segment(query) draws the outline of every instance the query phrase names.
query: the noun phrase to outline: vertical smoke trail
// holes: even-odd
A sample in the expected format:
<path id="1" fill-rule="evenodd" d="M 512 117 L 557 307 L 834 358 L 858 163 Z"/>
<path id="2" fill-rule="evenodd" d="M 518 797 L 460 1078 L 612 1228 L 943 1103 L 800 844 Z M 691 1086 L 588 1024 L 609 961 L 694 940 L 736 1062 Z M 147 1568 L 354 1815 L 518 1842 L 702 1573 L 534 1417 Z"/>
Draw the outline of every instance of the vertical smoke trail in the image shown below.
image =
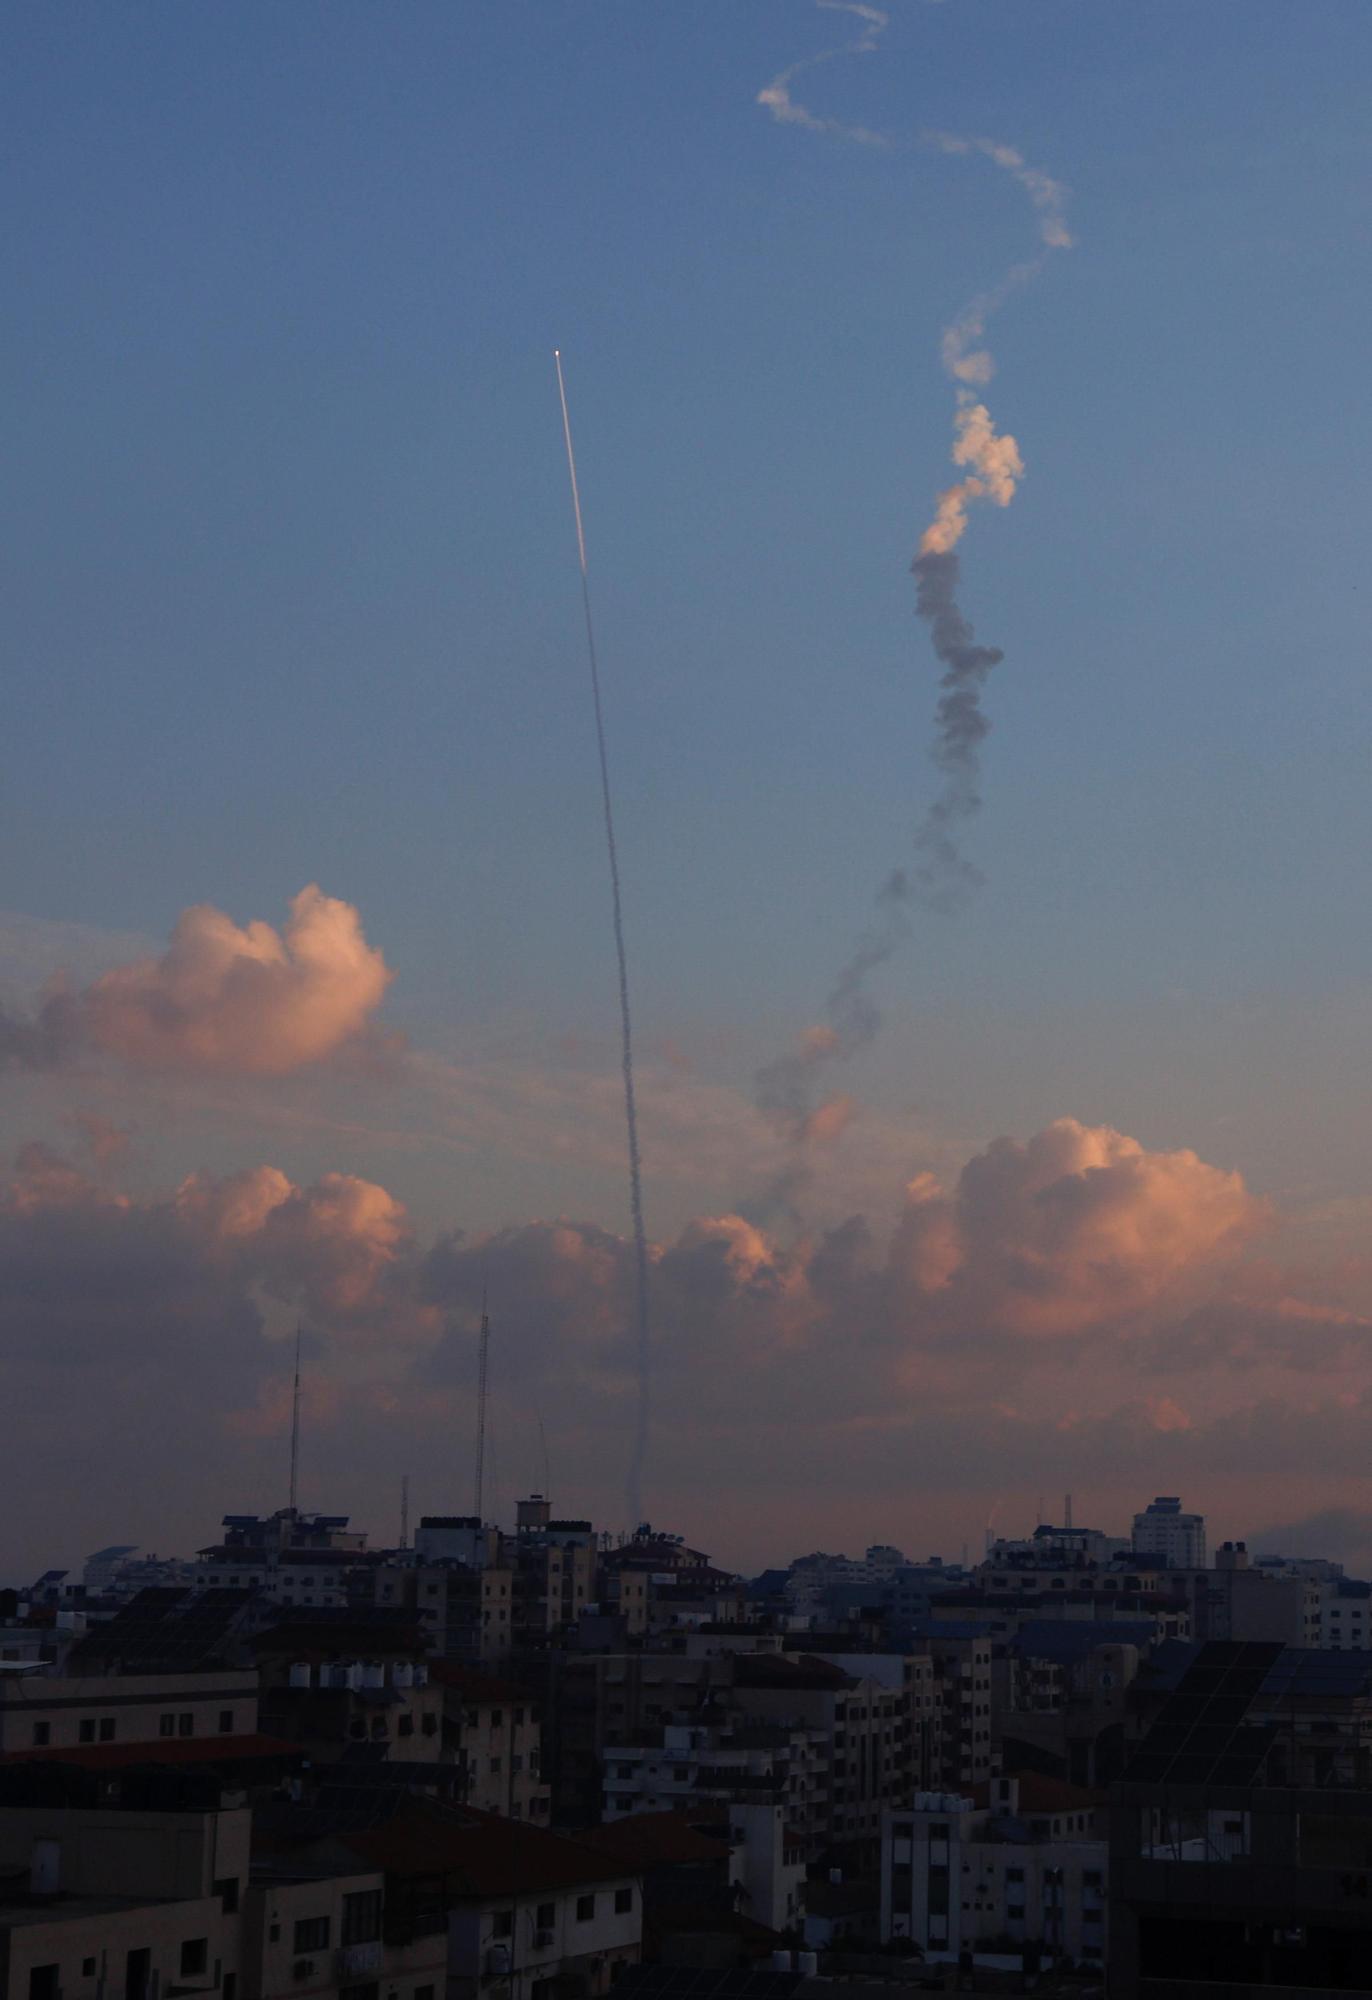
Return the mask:
<path id="1" fill-rule="evenodd" d="M 929 131 L 923 142 L 948 155 L 983 154 L 1018 182 L 1038 214 L 1039 255 L 1014 267 L 994 289 L 973 299 L 944 331 L 941 346 L 944 368 L 958 386 L 952 457 L 964 476 L 940 495 L 911 567 L 916 580 L 916 613 L 929 627 L 935 656 L 943 666 L 931 756 L 944 781 L 915 836 L 915 865 L 893 871 L 877 896 L 877 920 L 856 946 L 827 996 L 823 1022 L 805 1031 L 797 1047 L 757 1075 L 757 1103 L 774 1118 L 792 1153 L 791 1162 L 768 1191 L 761 1206 L 789 1208 L 808 1176 L 809 1149 L 842 1130 L 853 1108 L 845 1096 L 815 1103 L 815 1082 L 823 1070 L 869 1043 L 881 1027 L 881 1014 L 867 990 L 868 975 L 892 955 L 909 933 L 911 908 L 956 914 L 983 880 L 960 846 L 961 825 L 980 809 L 980 746 L 990 727 L 980 703 L 986 677 L 1003 658 L 1001 649 L 979 644 L 956 599 L 960 565 L 955 550 L 968 524 L 968 507 L 977 500 L 1008 506 L 1025 468 L 1014 437 L 998 435 L 988 409 L 972 392 L 994 376 L 994 359 L 980 343 L 988 320 L 1011 293 L 1038 273 L 1049 251 L 1072 246 L 1063 215 L 1064 189 L 1011 147 L 992 140 Z M 797 75 L 840 56 L 871 54 L 888 24 L 888 15 L 857 0 L 815 0 L 824 10 L 850 14 L 861 24 L 859 39 L 789 66 L 757 95 L 776 121 L 858 144 L 892 149 L 898 142 L 886 134 L 817 115 L 794 99 L 791 87 Z"/>
<path id="2" fill-rule="evenodd" d="M 597 656 L 589 590 L 587 562 L 576 468 L 560 351 L 555 349 L 555 361 L 574 513 L 611 890 L 613 930 L 617 962 L 621 1029 L 621 1052 L 635 1265 L 635 1314 L 638 1397 L 634 1441 L 627 1486 L 631 1530 L 643 1521 L 642 1485 L 650 1417 L 650 1334 L 648 1304 L 648 1257 L 642 1198 L 641 1160 L 638 1133 L 630 1003 L 620 881 Z"/>

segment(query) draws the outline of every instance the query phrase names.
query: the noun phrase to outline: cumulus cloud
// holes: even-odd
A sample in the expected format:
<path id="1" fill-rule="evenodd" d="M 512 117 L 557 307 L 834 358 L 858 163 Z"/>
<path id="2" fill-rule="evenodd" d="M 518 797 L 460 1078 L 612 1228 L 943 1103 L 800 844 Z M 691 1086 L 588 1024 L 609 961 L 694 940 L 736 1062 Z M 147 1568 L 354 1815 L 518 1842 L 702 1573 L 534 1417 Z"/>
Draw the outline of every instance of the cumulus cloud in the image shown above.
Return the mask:
<path id="1" fill-rule="evenodd" d="M 1239 1176 L 1184 1151 L 1155 1151 L 1116 1131 L 1062 1119 L 1027 1140 L 997 1139 L 948 1182 L 915 1178 L 893 1230 L 858 1217 L 787 1242 L 737 1214 L 700 1215 L 652 1251 L 660 1343 L 656 1394 L 665 1413 L 651 1485 L 690 1494 L 768 1492 L 803 1516 L 794 1470 L 827 1494 L 966 1493 L 1071 1468 L 1077 1485 L 1239 1478 L 1254 1465 L 1325 1466 L 1333 1478 L 1359 1462 L 1369 1408 L 1365 1320 L 1326 1300 L 1311 1301 L 1242 1254 L 1267 1217 Z M 426 1448 L 448 1484 L 432 1502 L 445 1509 L 466 1500 L 463 1464 L 483 1290 L 495 1320 L 493 1437 L 509 1441 L 535 1401 L 548 1415 L 565 1491 L 614 1518 L 634 1393 L 632 1246 L 595 1223 L 555 1218 L 420 1243 L 402 1204 L 379 1183 L 331 1172 L 304 1186 L 269 1164 L 222 1176 L 199 1172 L 156 1199 L 115 1193 L 45 1147 L 28 1146 L 0 1203 L 0 1401 L 23 1412 L 26 1449 L 79 1448 L 98 1476 L 103 1442 L 69 1435 L 93 1406 L 161 1463 L 206 1429 L 225 1450 L 263 1451 L 290 1423 L 285 1337 L 299 1316 L 307 1326 L 311 1449 L 340 1483 L 312 1504 L 347 1506 L 365 1469 Z M 1302 1339 L 1338 1343 L 1336 1362 L 1293 1399 Z M 1163 1380 L 1168 1343 L 1192 1343 L 1185 1375 Z M 71 1369 L 97 1372 L 99 1389 L 72 1396 Z"/>
<path id="2" fill-rule="evenodd" d="M 84 1049 L 112 1056 L 134 1070 L 175 1073 L 280 1076 L 323 1061 L 364 1034 L 393 977 L 380 951 L 367 943 L 357 909 L 310 884 L 291 901 L 289 919 L 280 931 L 260 920 L 241 926 L 212 905 L 195 905 L 179 916 L 166 951 L 109 969 L 81 990 L 53 986 L 32 1018 L 0 1010 L 0 1066 L 40 1069 L 66 1066 Z"/>
<path id="3" fill-rule="evenodd" d="M 1267 1214 L 1236 1173 L 1213 1168 L 1191 1151 L 1150 1152 L 1124 1134 L 1062 1118 L 1024 1144 L 1002 1137 L 968 1164 L 948 1197 L 922 1182 L 913 1187 L 894 1252 L 914 1286 L 962 1322 L 1037 1337 L 1075 1334 L 1138 1314 L 1177 1283 L 1257 1231 Z"/>

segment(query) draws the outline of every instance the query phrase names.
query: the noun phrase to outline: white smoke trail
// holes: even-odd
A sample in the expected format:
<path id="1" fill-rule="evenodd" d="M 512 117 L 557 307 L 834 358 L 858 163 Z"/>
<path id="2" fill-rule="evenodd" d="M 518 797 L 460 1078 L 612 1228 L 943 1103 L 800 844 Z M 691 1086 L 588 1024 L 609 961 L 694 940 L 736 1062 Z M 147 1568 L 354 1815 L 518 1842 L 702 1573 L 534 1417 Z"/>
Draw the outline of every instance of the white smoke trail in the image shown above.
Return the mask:
<path id="1" fill-rule="evenodd" d="M 587 561 L 576 466 L 560 352 L 554 352 L 576 531 L 611 892 L 613 930 L 617 963 L 621 1033 L 621 1053 L 635 1266 L 635 1337 L 638 1395 L 634 1441 L 627 1484 L 631 1531 L 643 1521 L 642 1485 L 650 1421 L 650 1328 L 648 1298 L 648 1256 L 642 1197 L 641 1159 L 638 1134 L 632 1028 L 620 880 L 597 655 L 590 600 Z"/>
<path id="2" fill-rule="evenodd" d="M 997 432 L 987 405 L 976 393 L 994 377 L 994 359 L 982 343 L 987 323 L 1010 294 L 1038 274 L 1050 252 L 1071 247 L 1061 184 L 1027 162 L 1018 150 L 993 139 L 928 131 L 921 141 L 947 155 L 983 155 L 1014 179 L 1035 207 L 1041 248 L 1035 257 L 1012 268 L 997 286 L 971 300 L 943 332 L 941 350 L 944 369 L 957 385 L 952 460 L 964 475 L 940 494 L 913 561 L 917 613 L 929 626 L 935 655 L 943 666 L 932 756 L 945 781 L 915 835 L 915 866 L 892 871 L 877 898 L 878 919 L 849 956 L 826 1000 L 823 1022 L 805 1032 L 796 1048 L 763 1069 L 757 1078 L 759 1106 L 775 1118 L 795 1150 L 793 1163 L 767 1193 L 760 1206 L 789 1208 L 808 1175 L 807 1152 L 845 1125 L 850 1107 L 846 1098 L 814 1103 L 818 1075 L 874 1039 L 882 1018 L 866 987 L 870 973 L 889 958 L 909 932 L 910 907 L 955 914 L 983 880 L 959 846 L 960 825 L 980 808 L 980 746 L 990 727 L 980 703 L 987 675 L 1004 657 L 1000 649 L 979 644 L 956 599 L 960 563 L 955 552 L 975 502 L 1008 506 L 1025 471 L 1017 440 Z M 815 0 L 823 10 L 851 14 L 862 24 L 859 39 L 787 67 L 756 98 L 777 122 L 858 144 L 892 150 L 902 143 L 890 135 L 816 114 L 792 95 L 794 78 L 844 54 L 873 54 L 890 17 L 852 0 Z"/>

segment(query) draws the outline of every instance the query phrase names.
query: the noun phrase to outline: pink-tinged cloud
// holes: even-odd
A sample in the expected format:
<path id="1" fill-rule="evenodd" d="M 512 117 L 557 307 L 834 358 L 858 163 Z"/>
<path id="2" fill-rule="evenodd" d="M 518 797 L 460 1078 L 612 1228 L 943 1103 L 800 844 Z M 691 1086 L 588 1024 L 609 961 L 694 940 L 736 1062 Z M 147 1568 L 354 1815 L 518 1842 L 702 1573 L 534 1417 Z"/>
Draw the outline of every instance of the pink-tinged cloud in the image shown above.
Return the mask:
<path id="1" fill-rule="evenodd" d="M 292 900 L 288 922 L 280 932 L 261 920 L 240 926 L 211 905 L 196 905 L 180 915 L 165 954 L 106 972 L 82 995 L 81 1010 L 86 1036 L 94 1046 L 139 1069 L 279 1076 L 325 1059 L 362 1032 L 380 1004 L 392 976 L 380 951 L 367 945 L 357 909 L 310 884 Z"/>
<path id="2" fill-rule="evenodd" d="M 1135 1315 L 1260 1228 L 1267 1211 L 1247 1190 L 1240 1175 L 1211 1167 L 1191 1151 L 1147 1152 L 1138 1142 L 1107 1127 L 1091 1128 L 1063 1118 L 1025 1144 L 1003 1137 L 967 1164 L 952 1195 L 942 1197 L 925 1182 L 913 1187 L 894 1247 L 897 1269 L 958 1323 L 1036 1337 L 1072 1335 Z"/>
<path id="3" fill-rule="evenodd" d="M 860 1217 L 790 1242 L 737 1215 L 700 1216 L 653 1251 L 655 1426 L 649 1485 L 686 1496 L 765 1496 L 773 1517 L 812 1538 L 835 1505 L 963 1505 L 948 1496 L 1042 1487 L 1070 1465 L 1074 1490 L 1193 1490 L 1202 1475 L 1237 1483 L 1258 1464 L 1299 1483 L 1313 1464 L 1345 1481 L 1361 1463 L 1372 1391 L 1368 1317 L 1240 1254 L 1266 1214 L 1237 1177 L 1184 1152 L 1152 1152 L 1119 1133 L 1062 1120 L 1025 1142 L 1001 1138 L 969 1162 L 948 1191 L 927 1175 L 910 1184 L 899 1224 L 883 1234 Z M 164 1199 L 115 1195 L 42 1146 L 26 1147 L 0 1204 L 0 1403 L 24 1414 L 18 1435 L 35 1468 L 70 1448 L 92 1469 L 127 1461 L 135 1435 L 162 1468 L 170 1435 L 248 1454 L 289 1425 L 285 1335 L 305 1322 L 313 1505 L 352 1506 L 362 1481 L 394 1491 L 395 1468 L 429 1452 L 434 1507 L 462 1505 L 482 1290 L 493 1312 L 493 1432 L 522 1482 L 538 1459 L 534 1408 L 544 1413 L 568 1505 L 617 1507 L 634 1389 L 632 1247 L 616 1232 L 565 1217 L 422 1245 L 390 1191 L 353 1175 L 326 1174 L 305 1187 L 265 1164 L 228 1176 L 194 1175 Z M 108 1450 L 83 1414 L 93 1403 L 109 1410 Z M 903 1537 L 910 1520 L 878 1512 L 870 1531 Z"/>

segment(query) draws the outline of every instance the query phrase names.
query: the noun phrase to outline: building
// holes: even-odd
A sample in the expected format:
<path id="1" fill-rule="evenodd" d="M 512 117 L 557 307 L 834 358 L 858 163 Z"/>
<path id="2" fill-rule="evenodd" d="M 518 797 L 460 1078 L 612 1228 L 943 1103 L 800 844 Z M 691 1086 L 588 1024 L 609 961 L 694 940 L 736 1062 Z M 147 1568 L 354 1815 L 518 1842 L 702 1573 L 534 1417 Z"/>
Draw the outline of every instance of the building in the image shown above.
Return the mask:
<path id="1" fill-rule="evenodd" d="M 540 1710 L 519 1687 L 461 1663 L 440 1659 L 429 1663 L 430 1679 L 442 1695 L 442 1754 L 456 1763 L 463 1772 L 458 1794 L 462 1802 L 482 1810 L 546 1824 L 550 1809 L 550 1787 L 541 1773 L 542 1737 Z"/>
<path id="2" fill-rule="evenodd" d="M 239 1910 L 249 1871 L 251 1813 L 240 1803 L 227 1803 L 215 1780 L 178 1773 L 141 1773 L 120 1797 L 107 1779 L 48 1765 L 6 1770 L 0 1794 L 0 1993 L 35 2000 L 118 1991 L 136 2000 L 167 1992 L 216 1989 L 223 2000 L 242 1994 Z"/>
<path id="3" fill-rule="evenodd" d="M 1170 1568 L 1204 1570 L 1207 1566 L 1206 1523 L 1202 1515 L 1182 1512 L 1180 1497 L 1159 1496 L 1133 1518 L 1131 1546 L 1135 1555 L 1162 1559 Z"/>
<path id="4" fill-rule="evenodd" d="M 707 1798 L 728 1806 L 757 1802 L 783 1808 L 787 1823 L 795 1828 L 808 1857 L 817 1852 L 827 1837 L 829 1822 L 829 1737 L 823 1727 L 747 1721 L 744 1717 L 728 1717 L 713 1725 L 669 1724 L 633 1743 L 607 1747 L 604 1774 L 603 1818 L 608 1821 L 639 1813 L 653 1813 L 688 1805 L 696 1810 Z"/>
<path id="5" fill-rule="evenodd" d="M 73 1751 L 92 1746 L 121 1746 L 251 1737 L 258 1731 L 258 1682 L 252 1670 L 223 1670 L 200 1673 L 59 1678 L 44 1674 L 11 1674 L 0 1677 L 0 1757 L 47 1751 Z"/>
<path id="6" fill-rule="evenodd" d="M 401 1794 L 381 1801 L 363 1826 L 350 1823 L 351 1816 L 283 1806 L 265 1815 L 264 1842 L 280 1867 L 288 1857 L 297 1868 L 307 1867 L 312 1855 L 337 1869 L 342 1856 L 382 1877 L 382 1937 L 387 1949 L 447 1951 L 446 2000 L 593 2000 L 609 1991 L 622 1968 L 638 1962 L 641 1950 L 642 1896 L 635 1869 L 589 1844 L 506 1818 Z"/>
<path id="7" fill-rule="evenodd" d="M 1372 1843 L 1372 1654 L 1307 1652 L 1274 1644 L 1214 1642 L 1195 1649 L 1169 1649 L 1152 1663 L 1149 1725 L 1111 1799 L 1110 1991 L 1122 2000 L 1180 2000 L 1215 1992 L 1319 1995 L 1368 1991 L 1372 1956 L 1372 1907 L 1368 1893 Z"/>
<path id="8" fill-rule="evenodd" d="M 956 1960 L 964 1948 L 980 1954 L 1020 1954 L 1025 1945 L 1040 1944 L 1046 1957 L 1103 1966 L 1107 1949 L 1107 1848 L 1101 1795 L 1033 1774 L 998 1778 L 972 1795 L 920 1792 L 911 1807 L 888 1812 L 882 1833 L 882 1941 L 909 1938 L 932 1960 Z"/>
<path id="9" fill-rule="evenodd" d="M 438 1763 L 442 1756 L 443 1691 L 431 1685 L 422 1634 L 405 1611 L 361 1610 L 319 1612 L 279 1623 L 259 1633 L 253 1643 L 260 1679 L 260 1710 L 265 1731 L 300 1746 L 315 1762 L 366 1758 L 400 1763 Z"/>

